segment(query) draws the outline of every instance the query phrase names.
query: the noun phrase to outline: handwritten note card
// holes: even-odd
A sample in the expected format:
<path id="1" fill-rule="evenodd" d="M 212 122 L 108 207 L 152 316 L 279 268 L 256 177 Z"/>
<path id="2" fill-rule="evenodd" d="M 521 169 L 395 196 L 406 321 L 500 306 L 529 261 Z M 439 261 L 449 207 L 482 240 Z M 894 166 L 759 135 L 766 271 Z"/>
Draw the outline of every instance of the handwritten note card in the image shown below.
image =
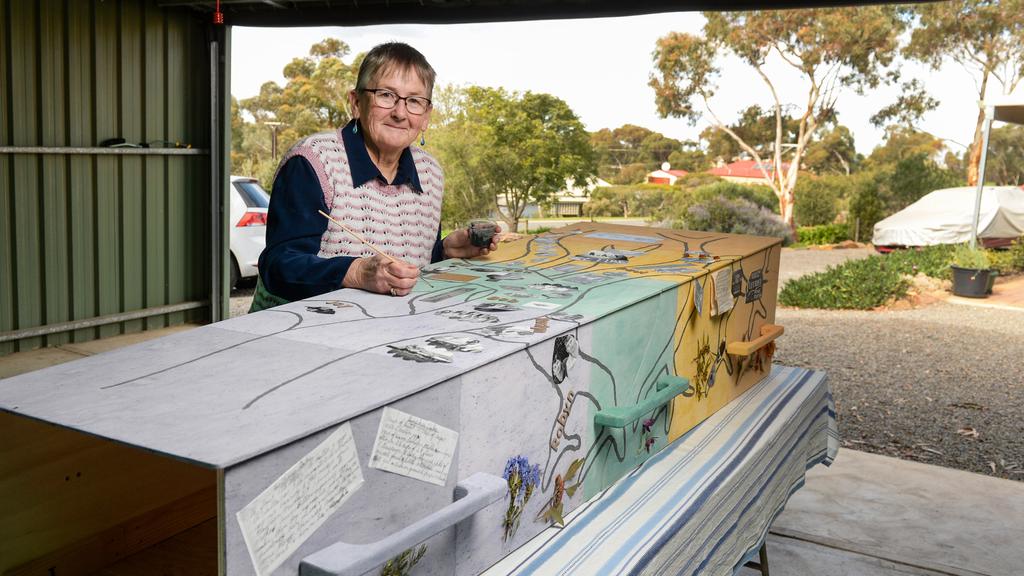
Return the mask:
<path id="1" fill-rule="evenodd" d="M 382 416 L 369 465 L 374 468 L 399 474 L 443 486 L 446 482 L 458 439 L 458 433 L 435 423 L 385 406 Z"/>
<path id="2" fill-rule="evenodd" d="M 258 576 L 267 576 L 277 568 L 363 484 L 363 477 L 350 425 L 346 422 L 320 444 L 297 462 L 260 494 L 236 514 L 246 544 Z"/>
<path id="3" fill-rule="evenodd" d="M 730 269 L 727 268 L 717 271 L 713 276 L 713 285 L 714 297 L 712 309 L 712 315 L 716 316 L 729 311 L 734 307 L 734 298 L 731 289 L 731 284 L 732 274 Z"/>

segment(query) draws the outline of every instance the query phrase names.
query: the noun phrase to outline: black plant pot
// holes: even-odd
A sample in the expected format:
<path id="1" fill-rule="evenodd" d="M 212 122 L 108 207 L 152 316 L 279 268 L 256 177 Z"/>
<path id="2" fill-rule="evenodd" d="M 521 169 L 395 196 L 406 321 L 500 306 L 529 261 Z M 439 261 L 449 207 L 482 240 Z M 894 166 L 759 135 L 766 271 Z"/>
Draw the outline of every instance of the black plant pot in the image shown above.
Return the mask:
<path id="1" fill-rule="evenodd" d="M 953 265 L 952 267 L 952 287 L 954 295 L 976 298 L 986 298 L 989 292 L 989 284 L 990 270 L 986 269 L 977 269 L 963 268 Z"/>

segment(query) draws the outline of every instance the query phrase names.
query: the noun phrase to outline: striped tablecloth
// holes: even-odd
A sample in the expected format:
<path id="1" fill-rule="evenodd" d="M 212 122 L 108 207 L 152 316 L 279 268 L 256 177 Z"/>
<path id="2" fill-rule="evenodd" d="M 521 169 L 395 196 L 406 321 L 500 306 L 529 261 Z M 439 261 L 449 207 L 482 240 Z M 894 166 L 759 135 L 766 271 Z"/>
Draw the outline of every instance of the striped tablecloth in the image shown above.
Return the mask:
<path id="1" fill-rule="evenodd" d="M 489 576 L 512 574 L 548 575 L 679 574 L 732 575 L 745 561 L 755 556 L 775 516 L 780 513 L 790 495 L 803 485 L 806 469 L 818 463 L 831 464 L 838 450 L 834 406 L 824 372 L 775 365 L 771 375 L 623 479 L 567 516 L 565 528 L 549 528 L 484 573 Z"/>

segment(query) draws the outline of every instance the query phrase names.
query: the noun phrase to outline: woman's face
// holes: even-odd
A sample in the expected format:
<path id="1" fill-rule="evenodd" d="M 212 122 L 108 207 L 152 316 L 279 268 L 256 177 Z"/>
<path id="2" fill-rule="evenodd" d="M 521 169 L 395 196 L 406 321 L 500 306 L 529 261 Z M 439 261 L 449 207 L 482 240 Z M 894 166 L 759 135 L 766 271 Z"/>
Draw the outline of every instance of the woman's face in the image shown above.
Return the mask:
<path id="1" fill-rule="evenodd" d="M 400 152 L 414 142 L 420 133 L 426 130 L 429 123 L 430 108 L 422 114 L 416 115 L 408 112 L 405 100 L 400 100 L 391 110 L 374 105 L 374 95 L 369 92 L 356 93 L 354 89 L 349 96 L 351 106 L 360 122 L 368 146 L 375 148 L 383 154 L 392 154 Z M 401 97 L 416 96 L 429 99 L 429 94 L 423 82 L 414 71 L 390 69 L 377 79 L 368 89 L 387 89 Z"/>

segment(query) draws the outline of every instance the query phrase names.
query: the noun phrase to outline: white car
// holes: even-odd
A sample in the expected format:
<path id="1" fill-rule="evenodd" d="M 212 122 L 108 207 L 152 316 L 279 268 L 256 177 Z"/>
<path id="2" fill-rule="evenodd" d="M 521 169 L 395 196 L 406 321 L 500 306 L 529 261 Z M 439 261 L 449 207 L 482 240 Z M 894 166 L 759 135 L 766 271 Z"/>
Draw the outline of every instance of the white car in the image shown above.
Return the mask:
<path id="1" fill-rule="evenodd" d="M 230 176 L 230 234 L 231 274 L 230 285 L 233 289 L 241 278 L 251 278 L 257 275 L 258 259 L 266 244 L 265 240 L 269 195 L 260 185 L 256 179 L 248 177 Z"/>

